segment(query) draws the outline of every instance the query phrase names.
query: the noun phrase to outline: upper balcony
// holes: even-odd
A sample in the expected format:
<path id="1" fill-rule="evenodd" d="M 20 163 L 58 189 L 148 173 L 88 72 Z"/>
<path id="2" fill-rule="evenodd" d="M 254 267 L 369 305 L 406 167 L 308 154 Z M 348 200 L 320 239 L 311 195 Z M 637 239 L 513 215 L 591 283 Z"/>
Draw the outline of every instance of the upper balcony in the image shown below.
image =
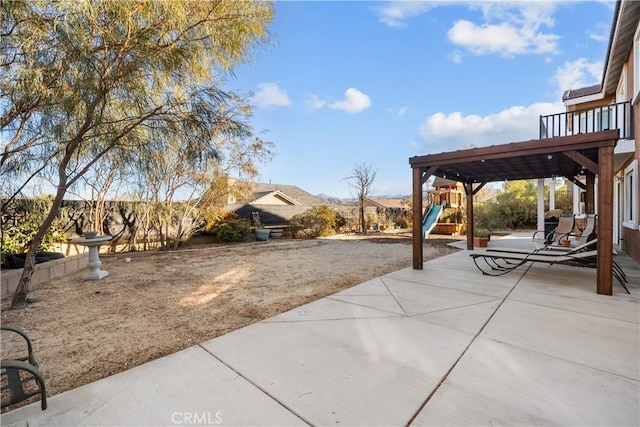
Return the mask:
<path id="1" fill-rule="evenodd" d="M 566 112 L 543 116 L 540 116 L 540 139 L 545 139 L 549 138 L 596 132 L 604 130 L 620 129 L 620 139 L 633 139 L 633 115 L 632 106 L 630 101 L 629 101 L 585 109 Z"/>

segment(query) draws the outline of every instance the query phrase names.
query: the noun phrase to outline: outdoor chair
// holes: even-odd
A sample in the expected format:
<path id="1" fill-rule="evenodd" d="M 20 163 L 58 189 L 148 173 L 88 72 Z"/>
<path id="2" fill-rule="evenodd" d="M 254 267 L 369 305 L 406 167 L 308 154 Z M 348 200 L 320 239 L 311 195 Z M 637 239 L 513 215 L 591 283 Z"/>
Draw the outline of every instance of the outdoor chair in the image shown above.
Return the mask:
<path id="1" fill-rule="evenodd" d="M 557 227 L 545 235 L 545 231 L 541 230 L 534 232 L 532 241 L 543 246 L 553 244 L 560 244 L 560 240 L 570 234 L 574 231 L 574 215 L 570 214 L 563 214 L 560 215 Z"/>
<path id="2" fill-rule="evenodd" d="M 477 268 L 485 275 L 500 276 L 506 274 L 527 263 L 540 263 L 552 265 L 562 265 L 591 268 L 597 268 L 597 250 L 585 250 L 577 252 L 567 253 L 555 253 L 552 251 L 542 249 L 538 249 L 530 252 L 524 253 L 511 250 L 509 251 L 497 251 L 493 250 L 473 253 L 470 254 Z M 617 263 L 613 260 L 613 275 L 618 281 L 628 294 L 630 293 L 626 285 L 627 281 L 625 273 Z M 487 267 L 483 268 L 479 263 L 480 260 L 484 261 Z"/>
<path id="3" fill-rule="evenodd" d="M 20 341 L 24 340 L 26 346 L 27 354 L 13 359 L 4 359 L 0 361 L 1 380 L 2 408 L 25 400 L 31 397 L 39 394 L 41 401 L 41 410 L 47 409 L 45 383 L 42 374 L 38 369 L 38 365 L 34 357 L 32 343 L 26 333 L 17 328 L 2 326 L 0 330 L 21 336 Z"/>
<path id="4" fill-rule="evenodd" d="M 597 239 L 596 238 L 575 246 L 568 247 L 552 245 L 542 247 L 534 250 L 502 247 L 495 247 L 487 248 L 486 251 L 491 252 L 504 252 L 522 254 L 556 255 L 561 251 L 568 255 L 585 251 L 596 249 Z M 613 254 L 616 254 L 615 250 Z"/>
<path id="5" fill-rule="evenodd" d="M 578 234 L 571 233 L 566 237 L 574 237 L 573 241 L 577 246 L 582 245 L 586 243 L 591 239 L 595 232 L 597 215 L 595 214 L 590 214 L 586 216 L 586 221 L 584 229 Z"/>

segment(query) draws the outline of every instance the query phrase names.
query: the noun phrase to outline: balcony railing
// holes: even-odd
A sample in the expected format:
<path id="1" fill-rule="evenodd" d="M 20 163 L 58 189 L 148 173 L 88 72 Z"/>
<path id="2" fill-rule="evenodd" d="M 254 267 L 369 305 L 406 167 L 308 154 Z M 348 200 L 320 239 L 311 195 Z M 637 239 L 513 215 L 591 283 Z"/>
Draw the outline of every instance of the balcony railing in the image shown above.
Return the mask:
<path id="1" fill-rule="evenodd" d="M 540 116 L 540 139 L 542 139 L 608 130 L 620 129 L 620 139 L 633 139 L 633 114 L 631 101 L 624 102 L 586 109 L 560 113 L 544 116 Z"/>

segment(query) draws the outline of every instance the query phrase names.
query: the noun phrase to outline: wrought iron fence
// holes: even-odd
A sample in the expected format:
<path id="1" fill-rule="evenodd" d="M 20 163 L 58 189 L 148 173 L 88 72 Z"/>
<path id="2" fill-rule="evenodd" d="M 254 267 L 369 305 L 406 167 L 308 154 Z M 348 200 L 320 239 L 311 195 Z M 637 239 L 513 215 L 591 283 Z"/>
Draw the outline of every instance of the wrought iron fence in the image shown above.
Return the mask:
<path id="1" fill-rule="evenodd" d="M 573 213 L 573 193 L 566 190 L 555 190 L 554 205 L 555 209 L 562 209 L 566 213 Z M 547 189 L 545 189 L 544 196 L 544 202 L 545 210 L 549 210 L 550 206 L 550 191 Z"/>
<path id="2" fill-rule="evenodd" d="M 633 114 L 631 101 L 625 101 L 604 106 L 553 114 L 552 115 L 540 116 L 540 139 L 545 139 L 549 138 L 595 132 L 605 130 L 620 129 L 620 139 L 633 139 Z"/>

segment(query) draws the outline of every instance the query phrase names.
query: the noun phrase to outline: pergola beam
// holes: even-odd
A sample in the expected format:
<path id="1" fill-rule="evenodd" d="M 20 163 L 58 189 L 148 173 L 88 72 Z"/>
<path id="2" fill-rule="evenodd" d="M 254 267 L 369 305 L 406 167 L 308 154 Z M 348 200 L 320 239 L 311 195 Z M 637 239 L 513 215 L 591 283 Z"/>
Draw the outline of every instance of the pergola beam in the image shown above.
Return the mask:
<path id="1" fill-rule="evenodd" d="M 438 167 L 439 166 L 432 166 L 425 172 L 421 178 L 421 183 L 424 184 L 425 184 L 428 179 L 429 178 L 437 171 Z"/>
<path id="2" fill-rule="evenodd" d="M 598 164 L 592 161 L 580 153 L 576 151 L 568 151 L 562 153 L 593 173 L 596 174 L 598 173 Z"/>
<path id="3" fill-rule="evenodd" d="M 576 177 L 565 176 L 563 177 L 569 180 L 583 190 L 586 190 L 586 185 L 576 178 Z"/>
<path id="4" fill-rule="evenodd" d="M 472 190 L 472 195 L 476 195 L 487 183 L 488 182 L 481 182 L 476 188 Z"/>
<path id="5" fill-rule="evenodd" d="M 409 159 L 410 164 L 414 167 L 448 166 L 448 165 L 498 159 L 511 158 L 515 156 L 525 156 L 545 154 L 552 154 L 580 149 L 599 148 L 604 140 L 618 140 L 619 130 L 607 130 L 602 132 L 582 134 L 564 137 L 546 139 L 542 144 L 540 140 L 535 140 L 456 151 L 423 156 L 417 156 Z"/>

